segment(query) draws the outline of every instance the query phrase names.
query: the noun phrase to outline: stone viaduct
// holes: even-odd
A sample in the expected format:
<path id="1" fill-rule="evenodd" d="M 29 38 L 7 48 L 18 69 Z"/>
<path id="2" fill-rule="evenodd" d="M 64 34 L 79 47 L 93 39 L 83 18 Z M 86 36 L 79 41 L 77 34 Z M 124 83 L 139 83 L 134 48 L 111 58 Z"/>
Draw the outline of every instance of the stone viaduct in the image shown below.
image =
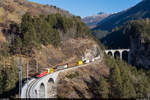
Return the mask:
<path id="1" fill-rule="evenodd" d="M 46 76 L 45 76 L 38 80 L 37 79 L 33 79 L 28 82 L 28 84 L 25 84 L 25 85 L 22 90 L 21 97 L 22 98 L 49 98 L 54 96 L 55 95 L 56 95 L 54 88 L 55 89 L 56 89 L 56 85 L 57 81 L 56 80 L 58 76 L 59 72 L 62 72 L 60 71 L 56 72 L 52 74 L 50 74 Z M 52 95 L 48 95 L 50 92 Z"/>
<path id="2" fill-rule="evenodd" d="M 128 54 L 130 50 L 131 49 L 108 49 L 110 50 L 105 50 L 105 53 L 115 58 L 118 56 L 121 58 L 119 59 L 123 59 L 123 56 L 128 56 Z"/>

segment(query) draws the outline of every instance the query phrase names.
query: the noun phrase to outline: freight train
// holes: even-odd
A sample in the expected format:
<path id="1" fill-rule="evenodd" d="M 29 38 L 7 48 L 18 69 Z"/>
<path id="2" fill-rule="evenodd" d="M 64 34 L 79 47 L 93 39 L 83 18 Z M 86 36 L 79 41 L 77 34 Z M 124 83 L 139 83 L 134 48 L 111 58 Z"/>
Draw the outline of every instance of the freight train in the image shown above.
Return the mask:
<path id="1" fill-rule="evenodd" d="M 47 68 L 46 71 L 39 73 L 41 74 L 36 75 L 37 78 L 40 78 L 48 74 L 50 74 L 54 72 L 55 71 L 56 71 L 68 68 L 70 67 L 79 66 L 83 64 L 83 61 L 78 61 L 77 63 L 73 63 L 60 66 L 56 66 L 54 70 L 54 68 Z"/>
<path id="2" fill-rule="evenodd" d="M 100 56 L 94 58 L 90 61 L 91 60 L 82 60 L 84 61 L 81 60 L 75 63 L 72 63 L 68 64 L 68 63 L 65 65 L 60 66 L 56 66 L 54 70 L 54 68 L 47 68 L 46 71 L 39 73 L 41 74 L 36 75 L 37 78 L 40 78 L 48 74 L 50 74 L 56 71 L 57 71 L 69 68 L 73 67 L 78 66 L 92 62 L 96 60 L 100 59 Z"/>

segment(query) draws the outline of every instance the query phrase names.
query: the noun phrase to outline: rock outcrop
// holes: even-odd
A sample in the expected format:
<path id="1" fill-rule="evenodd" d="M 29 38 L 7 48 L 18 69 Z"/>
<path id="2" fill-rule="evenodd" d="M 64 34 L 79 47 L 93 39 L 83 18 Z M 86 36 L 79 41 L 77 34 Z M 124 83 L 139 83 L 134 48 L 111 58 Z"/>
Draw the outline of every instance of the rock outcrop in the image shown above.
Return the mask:
<path id="1" fill-rule="evenodd" d="M 127 30 L 129 30 L 125 33 L 128 33 L 130 41 L 130 48 L 129 59 L 129 63 L 137 67 L 144 68 L 150 68 L 150 38 L 149 33 L 150 27 L 149 29 L 150 24 L 150 20 L 148 19 L 144 19 L 146 20 L 139 20 L 131 22 L 127 25 Z"/>
<path id="2" fill-rule="evenodd" d="M 144 43 L 138 38 L 130 37 L 130 45 L 131 47 L 129 55 L 129 63 L 135 66 L 143 68 L 150 68 L 150 47 L 148 47 L 148 45 Z"/>

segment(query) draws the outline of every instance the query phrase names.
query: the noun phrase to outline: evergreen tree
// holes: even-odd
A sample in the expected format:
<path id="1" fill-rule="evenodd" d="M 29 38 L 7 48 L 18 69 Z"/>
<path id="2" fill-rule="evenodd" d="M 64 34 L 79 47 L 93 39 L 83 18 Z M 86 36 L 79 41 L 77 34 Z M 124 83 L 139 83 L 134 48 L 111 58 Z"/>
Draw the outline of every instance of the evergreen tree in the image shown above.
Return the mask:
<path id="1" fill-rule="evenodd" d="M 42 44 L 47 45 L 47 44 L 51 44 L 51 40 L 50 40 L 52 37 L 53 31 L 50 25 L 45 21 L 43 21 L 41 25 L 41 31 L 40 32 L 41 36 L 40 40 Z"/>
<path id="2" fill-rule="evenodd" d="M 57 20 L 56 15 L 54 14 L 50 15 L 48 15 L 46 19 L 49 24 L 54 28 L 56 28 Z"/>
<path id="3" fill-rule="evenodd" d="M 148 81 L 145 76 L 141 76 L 141 78 L 137 84 L 136 89 L 137 97 L 140 98 L 148 97 L 149 93 L 150 93 L 150 89 Z"/>
<path id="4" fill-rule="evenodd" d="M 37 37 L 36 39 L 36 33 L 34 28 L 32 24 L 28 24 L 28 29 L 27 27 L 28 31 L 27 29 L 25 33 L 24 34 L 23 42 L 24 40 L 23 44 L 25 47 L 28 46 L 32 45 L 33 47 L 35 45 Z"/>
<path id="5" fill-rule="evenodd" d="M 17 67 L 14 63 L 13 59 L 11 59 L 11 65 L 10 63 L 11 67 L 9 69 L 8 67 L 6 71 L 5 69 L 5 77 L 3 77 L 3 78 L 4 86 L 3 84 L 4 91 L 8 91 L 13 88 L 15 87 L 16 83 L 18 80 L 18 68 Z"/>
<path id="6" fill-rule="evenodd" d="M 109 92 L 106 81 L 103 76 L 100 76 L 100 78 L 99 83 L 100 81 L 99 85 L 99 89 L 100 97 L 103 98 L 108 98 L 108 94 Z"/>
<path id="7" fill-rule="evenodd" d="M 122 86 L 122 98 L 136 98 L 136 93 L 134 88 L 130 80 L 128 79 L 124 79 Z"/>
<path id="8" fill-rule="evenodd" d="M 30 52 L 32 48 L 39 46 L 42 44 L 45 45 L 51 44 L 57 47 L 61 45 L 61 40 L 63 37 L 61 39 L 60 34 L 62 36 L 79 37 L 83 37 L 88 36 L 90 32 L 87 26 L 82 22 L 81 18 L 75 17 L 70 18 L 65 16 L 63 16 L 60 14 L 53 14 L 46 16 L 47 15 L 33 16 L 29 13 L 26 13 L 22 16 L 21 25 L 15 23 L 10 25 L 10 32 L 11 30 L 14 34 L 14 37 L 11 48 L 10 50 L 12 54 L 17 53 L 21 51 L 22 54 L 26 54 Z M 72 32 L 69 31 L 72 30 L 74 31 L 74 35 Z M 66 34 L 67 32 L 67 35 L 63 35 Z M 75 35 L 76 33 L 76 36 Z"/>
<path id="9" fill-rule="evenodd" d="M 113 98 L 142 98 L 150 96 L 150 86 L 148 82 L 147 76 L 145 75 L 144 70 L 139 70 L 138 72 L 137 68 L 129 65 L 123 61 L 121 60 L 117 60 L 111 59 L 107 56 L 106 55 L 105 60 L 108 67 L 109 65 L 110 69 L 110 83 L 111 95 L 109 95 Z"/>
<path id="10" fill-rule="evenodd" d="M 127 66 L 123 66 L 121 67 L 122 71 L 121 75 L 122 81 L 122 93 L 121 91 L 122 95 L 122 98 L 135 98 L 136 97 L 136 93 L 130 78 L 129 75 L 129 73 L 127 69 Z"/>
<path id="11" fill-rule="evenodd" d="M 2 69 L 2 65 L 0 65 L 0 94 L 4 93 L 3 92 L 3 78 Z"/>
<path id="12" fill-rule="evenodd" d="M 23 43 L 20 37 L 18 36 L 16 36 L 13 44 L 10 49 L 11 49 L 11 53 L 14 54 L 18 53 L 19 55 L 20 51 L 21 47 L 22 49 L 22 43 Z"/>
<path id="13" fill-rule="evenodd" d="M 53 30 L 53 33 L 51 38 L 52 44 L 56 47 L 61 45 L 61 40 L 59 34 L 60 33 L 56 31 L 58 30 Z"/>
<path id="14" fill-rule="evenodd" d="M 33 22 L 33 21 L 32 17 L 30 13 L 26 13 L 22 16 L 21 25 L 21 32 L 22 34 L 28 31 L 29 29 L 28 30 L 29 26 L 27 26 Z"/>
<path id="15" fill-rule="evenodd" d="M 120 70 L 119 70 L 118 66 L 114 66 L 114 67 L 110 69 L 110 78 L 111 92 L 111 96 L 114 98 L 120 98 L 121 96 L 122 82 L 120 74 Z"/>
<path id="16" fill-rule="evenodd" d="M 119 59 L 118 59 L 114 62 L 116 62 L 118 67 L 120 70 L 122 82 L 122 86 L 121 95 L 122 98 L 135 98 L 136 97 L 136 93 L 133 85 L 131 81 L 131 77 L 130 79 L 129 74 L 130 70 L 126 62 L 123 61 Z"/>

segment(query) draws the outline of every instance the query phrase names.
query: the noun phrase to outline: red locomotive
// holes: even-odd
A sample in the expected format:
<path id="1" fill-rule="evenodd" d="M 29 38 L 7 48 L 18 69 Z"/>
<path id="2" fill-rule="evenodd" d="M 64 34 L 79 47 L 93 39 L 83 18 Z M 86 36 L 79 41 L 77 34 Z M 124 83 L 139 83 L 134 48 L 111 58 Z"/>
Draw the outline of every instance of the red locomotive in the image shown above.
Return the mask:
<path id="1" fill-rule="evenodd" d="M 38 75 L 35 76 L 39 78 L 40 78 L 46 75 L 47 73 L 47 71 L 46 71 L 44 72 L 43 72 Z"/>
<path id="2" fill-rule="evenodd" d="M 41 74 L 36 75 L 37 78 L 40 78 L 46 75 L 47 74 L 53 73 L 54 71 L 54 69 L 52 68 L 46 68 L 46 71 L 39 73 Z"/>

